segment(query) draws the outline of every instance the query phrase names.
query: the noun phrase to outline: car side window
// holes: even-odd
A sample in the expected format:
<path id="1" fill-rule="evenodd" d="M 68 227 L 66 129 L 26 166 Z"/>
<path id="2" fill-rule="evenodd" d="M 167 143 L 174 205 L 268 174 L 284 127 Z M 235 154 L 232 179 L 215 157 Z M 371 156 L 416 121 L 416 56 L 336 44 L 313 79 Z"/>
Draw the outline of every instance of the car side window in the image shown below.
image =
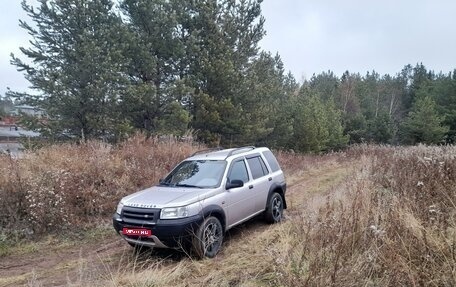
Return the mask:
<path id="1" fill-rule="evenodd" d="M 254 156 L 256 157 L 248 158 L 247 161 L 248 162 L 252 175 L 253 179 L 256 179 L 265 175 L 269 173 L 264 162 L 260 156 Z"/>
<path id="2" fill-rule="evenodd" d="M 272 153 L 271 151 L 266 151 L 262 153 L 264 155 L 266 159 L 269 164 L 269 165 L 273 172 L 280 170 L 280 167 L 278 162 L 276 158 Z"/>
<path id="3" fill-rule="evenodd" d="M 244 160 L 239 160 L 235 162 L 234 162 L 230 171 L 228 178 L 230 181 L 235 180 L 241 180 L 245 183 L 248 182 L 249 179 L 247 169 Z"/>

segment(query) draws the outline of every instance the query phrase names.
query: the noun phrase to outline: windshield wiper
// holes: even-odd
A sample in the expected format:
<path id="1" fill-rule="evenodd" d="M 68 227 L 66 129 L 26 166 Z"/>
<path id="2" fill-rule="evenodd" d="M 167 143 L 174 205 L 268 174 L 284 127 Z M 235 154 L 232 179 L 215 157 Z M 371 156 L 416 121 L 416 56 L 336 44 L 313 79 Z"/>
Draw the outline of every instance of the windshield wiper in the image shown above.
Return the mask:
<path id="1" fill-rule="evenodd" d="M 200 188 L 200 189 L 204 187 L 188 184 L 175 184 L 176 187 L 185 187 L 196 188 Z"/>

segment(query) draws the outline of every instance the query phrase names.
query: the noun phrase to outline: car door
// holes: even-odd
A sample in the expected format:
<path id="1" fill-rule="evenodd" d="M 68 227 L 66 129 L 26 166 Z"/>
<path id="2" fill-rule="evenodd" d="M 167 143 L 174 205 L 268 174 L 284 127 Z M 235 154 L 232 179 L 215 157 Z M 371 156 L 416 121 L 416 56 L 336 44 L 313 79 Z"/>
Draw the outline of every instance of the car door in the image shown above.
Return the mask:
<path id="1" fill-rule="evenodd" d="M 227 182 L 234 180 L 241 180 L 245 184 L 241 187 L 228 189 L 226 192 L 226 202 L 227 224 L 228 227 L 235 225 L 247 217 L 254 213 L 254 205 L 251 200 L 253 196 L 252 188 L 249 188 L 249 183 L 250 179 L 247 168 L 246 163 L 244 158 L 238 158 L 240 159 L 233 160 L 230 167 L 227 178 Z"/>
<path id="2" fill-rule="evenodd" d="M 249 184 L 253 193 L 252 196 L 252 204 L 254 204 L 254 213 L 260 212 L 265 209 L 268 193 L 272 178 L 269 175 L 269 171 L 263 159 L 260 154 L 256 154 L 247 157 L 247 162 L 252 176 L 252 180 Z"/>

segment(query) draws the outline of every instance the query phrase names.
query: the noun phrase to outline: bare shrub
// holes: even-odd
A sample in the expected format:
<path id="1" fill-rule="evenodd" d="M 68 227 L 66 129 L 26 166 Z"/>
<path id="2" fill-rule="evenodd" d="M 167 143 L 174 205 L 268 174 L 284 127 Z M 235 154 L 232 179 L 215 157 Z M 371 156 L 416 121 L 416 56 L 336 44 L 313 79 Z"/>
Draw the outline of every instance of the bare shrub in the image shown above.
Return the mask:
<path id="1" fill-rule="evenodd" d="M 355 151 L 349 151 L 350 157 L 360 158 L 362 168 L 342 188 L 346 192 L 343 200 L 329 200 L 315 218 L 303 210 L 300 217 L 293 219 L 292 224 L 285 225 L 281 237 L 280 245 L 286 247 L 275 249 L 274 257 L 285 263 L 278 266 L 276 273 L 281 274 L 280 284 L 293 286 L 455 286 L 456 247 L 456 147 L 411 147 L 363 146 L 361 152 L 358 146 Z"/>
<path id="2" fill-rule="evenodd" d="M 285 175 L 289 176 L 290 175 L 292 176 L 301 175 L 312 169 L 313 170 L 320 168 L 318 167 L 326 166 L 332 162 L 351 160 L 351 158 L 346 158 L 345 153 L 339 152 L 334 152 L 322 155 L 310 155 L 297 153 L 293 152 L 283 151 L 273 151 L 283 170 Z"/>
<path id="3" fill-rule="evenodd" d="M 21 159 L 14 159 L 6 155 L 1 155 L 0 164 L 0 218 L 1 232 L 17 232 L 23 234 L 34 234 L 73 227 L 85 227 L 96 225 L 100 219 L 107 220 L 113 212 L 118 201 L 122 196 L 153 185 L 175 165 L 196 150 L 200 149 L 200 145 L 189 142 L 181 142 L 170 137 L 165 140 L 155 138 L 147 138 L 142 135 L 137 135 L 117 146 L 101 142 L 93 141 L 83 144 L 64 144 L 47 147 L 25 154 Z"/>
<path id="4" fill-rule="evenodd" d="M 14 234 L 21 236 L 67 229 L 71 227 L 85 228 L 95 225 L 101 220 L 108 221 L 119 199 L 128 194 L 153 185 L 180 161 L 192 153 L 205 147 L 191 141 L 184 141 L 171 137 L 164 137 L 147 138 L 142 135 L 137 135 L 116 146 L 98 141 L 91 141 L 84 144 L 65 144 L 49 146 L 25 153 L 23 157 L 16 159 L 4 154 L 0 155 L 0 233 Z M 304 169 L 312 163 L 317 163 L 309 157 L 280 152 L 278 157 L 283 167 L 291 172 L 300 169 Z"/>

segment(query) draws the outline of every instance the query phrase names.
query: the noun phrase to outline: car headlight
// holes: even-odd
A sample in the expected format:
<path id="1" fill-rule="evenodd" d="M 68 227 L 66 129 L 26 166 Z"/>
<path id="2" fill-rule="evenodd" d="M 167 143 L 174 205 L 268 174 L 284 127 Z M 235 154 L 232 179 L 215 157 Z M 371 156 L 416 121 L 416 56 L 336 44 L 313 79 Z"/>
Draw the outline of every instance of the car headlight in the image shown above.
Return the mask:
<path id="1" fill-rule="evenodd" d="M 122 201 L 120 201 L 117 206 L 116 213 L 120 215 L 123 207 L 124 205 Z"/>
<path id="2" fill-rule="evenodd" d="M 160 218 L 163 219 L 173 219 L 187 217 L 189 213 L 187 206 L 182 207 L 162 208 Z"/>
<path id="3" fill-rule="evenodd" d="M 195 215 L 200 211 L 198 203 L 185 206 L 181 207 L 176 207 L 164 208 L 161 210 L 160 219 L 175 219 L 187 217 Z"/>

